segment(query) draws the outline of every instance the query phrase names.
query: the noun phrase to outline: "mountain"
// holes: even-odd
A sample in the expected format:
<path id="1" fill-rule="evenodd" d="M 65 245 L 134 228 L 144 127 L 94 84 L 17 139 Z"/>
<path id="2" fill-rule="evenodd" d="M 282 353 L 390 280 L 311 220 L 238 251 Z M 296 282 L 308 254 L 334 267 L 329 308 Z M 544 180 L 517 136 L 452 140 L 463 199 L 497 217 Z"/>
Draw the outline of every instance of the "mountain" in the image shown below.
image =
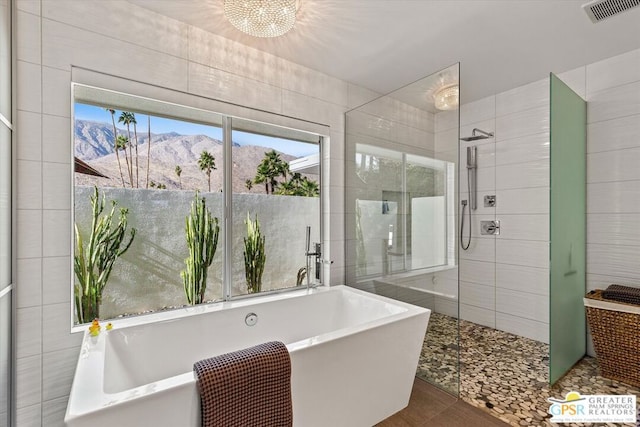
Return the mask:
<path id="1" fill-rule="evenodd" d="M 222 187 L 223 173 L 222 169 L 223 149 L 222 141 L 203 135 L 182 135 L 173 132 L 161 134 L 151 134 L 151 142 L 149 182 L 165 185 L 169 189 L 198 189 L 204 191 L 208 190 L 207 176 L 198 166 L 198 160 L 202 151 L 208 151 L 214 156 L 217 169 L 211 172 L 211 191 L 219 191 Z M 76 156 L 107 177 L 101 178 L 75 173 L 76 185 L 96 185 L 100 187 L 120 187 L 124 177 L 125 185 L 129 187 L 128 170 L 123 150 L 119 152 L 122 178 L 118 164 L 118 159 L 113 151 L 113 127 L 107 123 L 76 120 L 75 127 L 75 144 Z M 269 149 L 265 147 L 234 144 L 232 150 L 233 159 L 232 184 L 234 192 L 248 192 L 244 181 L 254 178 L 257 167 Z M 138 135 L 138 184 L 140 188 L 146 188 L 146 173 L 148 142 L 148 134 Z M 264 186 L 259 184 L 253 187 L 251 193 L 264 193 Z M 289 162 L 297 157 L 280 153 L 282 159 Z M 132 172 L 136 183 L 135 147 Z M 183 169 L 180 178 L 175 173 L 176 165 Z M 118 129 L 118 134 L 126 135 L 126 130 Z M 309 177 L 316 180 L 316 176 Z"/>

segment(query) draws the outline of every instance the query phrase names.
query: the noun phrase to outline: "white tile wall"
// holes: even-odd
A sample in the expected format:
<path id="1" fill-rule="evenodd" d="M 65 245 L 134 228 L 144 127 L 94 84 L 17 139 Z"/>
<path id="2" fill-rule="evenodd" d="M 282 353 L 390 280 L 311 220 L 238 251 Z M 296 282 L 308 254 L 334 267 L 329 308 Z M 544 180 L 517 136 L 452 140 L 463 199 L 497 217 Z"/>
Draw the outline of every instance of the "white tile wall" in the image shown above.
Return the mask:
<path id="1" fill-rule="evenodd" d="M 460 122 L 461 126 L 467 125 L 488 120 L 494 120 L 496 113 L 496 96 L 490 96 L 474 102 L 463 104 L 460 109 Z M 482 130 L 493 131 L 493 127 L 492 129 L 484 129 Z"/>
<path id="2" fill-rule="evenodd" d="M 544 323 L 549 323 L 549 311 L 548 296 L 527 293 L 510 289 L 500 288 L 496 288 L 496 311 L 502 313 L 533 320 Z"/>
<path id="3" fill-rule="evenodd" d="M 587 153 L 587 164 L 588 176 L 587 180 L 589 183 L 598 182 L 598 183 L 605 182 L 640 180 L 640 146 L 638 147 L 611 151 L 592 153 Z"/>
<path id="4" fill-rule="evenodd" d="M 460 251 L 460 314 L 462 318 L 530 337 L 545 338 L 540 325 L 548 324 L 548 300 L 549 182 L 549 79 L 539 81 L 461 107 L 461 135 L 470 134 L 474 127 L 495 133 L 495 138 L 472 142 L 461 142 L 461 163 L 466 161 L 465 146 L 474 145 L 478 147 L 478 210 L 473 214 L 474 239 L 468 251 Z M 494 237 L 478 236 L 481 220 L 497 219 L 501 221 L 501 235 Z M 466 170 L 460 169 L 460 199 L 466 199 Z M 497 195 L 497 207 L 483 208 L 483 195 Z M 515 317 L 516 321 L 507 327 L 504 316 Z"/>
<path id="5" fill-rule="evenodd" d="M 498 117 L 539 107 L 548 111 L 548 107 L 550 96 L 549 79 L 546 78 L 541 80 L 515 88 L 511 90 L 497 94 L 495 103 L 496 107 L 496 117 Z"/>
<path id="6" fill-rule="evenodd" d="M 632 213 L 628 214 L 616 213 L 603 214 L 597 213 L 590 213 L 587 218 L 587 241 L 592 244 L 601 244 L 606 245 L 610 244 L 636 246 L 640 244 L 640 213 Z"/>
<path id="7" fill-rule="evenodd" d="M 514 316 L 498 312 L 496 315 L 496 328 L 508 332 L 546 343 L 549 343 L 549 324 L 544 322 L 539 322 L 535 320 L 527 319 L 518 316 Z"/>
<path id="8" fill-rule="evenodd" d="M 629 83 L 597 92 L 590 93 L 587 100 L 588 102 L 587 114 L 588 118 L 588 123 L 594 123 L 599 121 L 615 119 L 622 117 L 640 114 L 640 80 L 633 83 Z"/>
<path id="9" fill-rule="evenodd" d="M 495 286 L 492 285 L 488 286 L 461 281 L 460 280 L 459 287 L 460 296 L 459 297 L 460 303 L 488 310 L 495 310 L 496 302 Z"/>
<path id="10" fill-rule="evenodd" d="M 549 241 L 543 241 L 513 240 L 508 240 L 504 238 L 508 230 L 500 230 L 506 233 L 496 240 L 496 259 L 502 263 L 514 265 L 543 268 L 548 268 L 549 262 Z"/>
<path id="11" fill-rule="evenodd" d="M 21 259 L 17 261 L 17 275 L 24 278 L 23 285 L 16 288 L 17 296 L 18 308 L 38 306 L 42 305 L 42 286 L 41 282 L 42 278 L 42 264 L 40 258 L 32 258 L 28 259 Z"/>
<path id="12" fill-rule="evenodd" d="M 494 262 L 489 262 L 465 260 L 465 262 L 460 264 L 459 269 L 459 278 L 461 282 L 474 283 L 487 286 L 493 286 L 496 281 L 496 271 Z"/>
<path id="13" fill-rule="evenodd" d="M 20 78 L 16 79 L 17 93 L 22 94 L 17 97 L 16 103 L 19 110 L 41 113 L 41 104 L 42 100 L 41 83 L 42 67 L 37 64 L 26 62 L 19 59 L 17 62 L 17 74 Z M 17 38 L 21 37 L 21 31 L 19 28 Z"/>
<path id="14" fill-rule="evenodd" d="M 587 184 L 587 214 L 594 213 L 636 213 L 640 212 L 640 182 L 636 181 L 622 181 L 619 182 L 591 183 Z"/>
<path id="15" fill-rule="evenodd" d="M 42 368 L 41 355 L 19 358 L 16 363 L 16 375 L 22 380 L 16 383 L 16 394 L 15 398 L 17 408 L 24 408 L 36 404 L 40 402 L 40 395 L 42 387 Z"/>
<path id="16" fill-rule="evenodd" d="M 25 160 L 40 161 L 42 158 L 41 145 L 42 123 L 42 119 L 40 114 L 24 111 L 18 111 L 16 127 L 22 130 L 17 136 L 17 158 L 20 160 Z"/>
<path id="17" fill-rule="evenodd" d="M 31 31 L 21 33 L 19 38 L 17 38 L 16 54 L 21 60 L 37 64 L 41 63 L 41 47 L 40 18 L 36 15 L 18 10 L 17 14 L 17 27 L 31 28 Z"/>
<path id="18" fill-rule="evenodd" d="M 68 141 L 71 139 L 69 122 L 68 118 L 64 117 L 49 115 L 42 115 L 42 134 L 47 136 L 46 143 L 42 144 L 41 154 L 44 161 L 51 162 L 70 164 L 71 160 L 68 150 Z"/>
<path id="19" fill-rule="evenodd" d="M 640 287 L 640 269 L 638 262 L 640 257 L 640 178 L 638 163 L 640 152 L 640 49 L 586 66 L 586 85 L 588 118 L 587 147 L 587 289 L 602 289 L 613 283 Z M 593 355 L 593 348 L 589 344 L 589 353 Z"/>
<path id="20" fill-rule="evenodd" d="M 522 240 L 549 241 L 549 214 L 521 214 L 517 215 L 509 214 L 500 214 L 499 218 L 501 227 L 506 233 L 499 237 L 504 240 Z"/>
<path id="21" fill-rule="evenodd" d="M 502 140 L 496 143 L 495 150 L 495 161 L 497 166 L 504 165 L 530 162 L 535 161 L 548 161 L 550 154 L 549 132 L 542 132 L 542 133 L 506 140 Z"/>
<path id="22" fill-rule="evenodd" d="M 496 167 L 496 190 L 518 189 L 540 187 L 549 187 L 549 175 L 550 165 L 548 159 L 525 163 L 501 165 Z"/>
<path id="23" fill-rule="evenodd" d="M 549 105 L 543 106 L 496 117 L 496 141 L 500 141 L 529 135 L 538 134 L 549 130 Z"/>
<path id="24" fill-rule="evenodd" d="M 496 287 L 541 295 L 549 295 L 549 270 L 545 268 L 529 267 L 505 264 L 498 262 L 495 267 L 496 269 Z"/>
<path id="25" fill-rule="evenodd" d="M 496 328 L 496 314 L 494 309 L 486 309 L 461 303 L 459 308 L 460 314 L 460 318 L 468 321 L 492 328 Z"/>
<path id="26" fill-rule="evenodd" d="M 34 405 L 22 408 L 18 408 L 16 412 L 16 425 L 23 427 L 35 427 L 42 426 L 42 413 L 41 404 Z"/>
<path id="27" fill-rule="evenodd" d="M 640 49 L 638 49 L 607 59 L 586 66 L 587 93 L 589 97 L 594 93 L 622 85 L 639 81 L 640 67 Z"/>
<path id="28" fill-rule="evenodd" d="M 42 209 L 42 164 L 38 161 L 34 161 L 18 160 L 18 166 L 17 183 L 18 187 L 17 204 L 18 209 Z"/>
<path id="29" fill-rule="evenodd" d="M 630 115 L 599 122 L 589 123 L 587 128 L 588 134 L 587 149 L 590 154 L 614 150 L 629 149 L 638 147 L 640 136 L 640 122 L 637 115 Z"/>

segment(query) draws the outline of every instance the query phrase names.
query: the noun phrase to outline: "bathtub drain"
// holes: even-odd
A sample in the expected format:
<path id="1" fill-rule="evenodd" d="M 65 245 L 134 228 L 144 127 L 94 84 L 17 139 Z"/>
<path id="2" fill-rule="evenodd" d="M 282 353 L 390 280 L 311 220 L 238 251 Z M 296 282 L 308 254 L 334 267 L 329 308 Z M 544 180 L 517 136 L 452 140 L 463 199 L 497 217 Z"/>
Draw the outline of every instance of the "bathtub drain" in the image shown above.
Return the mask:
<path id="1" fill-rule="evenodd" d="M 258 319 L 258 318 L 257 314 L 253 313 L 248 313 L 245 318 L 245 322 L 247 326 L 253 326 L 257 323 Z"/>

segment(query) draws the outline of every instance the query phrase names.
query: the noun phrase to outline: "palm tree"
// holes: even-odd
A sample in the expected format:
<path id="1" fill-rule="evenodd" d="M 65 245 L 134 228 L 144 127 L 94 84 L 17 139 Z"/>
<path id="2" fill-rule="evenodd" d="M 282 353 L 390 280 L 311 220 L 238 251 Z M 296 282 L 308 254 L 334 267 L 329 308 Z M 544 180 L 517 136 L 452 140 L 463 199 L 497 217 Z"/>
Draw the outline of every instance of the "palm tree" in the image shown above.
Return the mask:
<path id="1" fill-rule="evenodd" d="M 202 151 L 200 157 L 198 161 L 199 168 L 204 171 L 208 178 L 208 191 L 211 192 L 211 182 L 210 178 L 211 174 L 211 171 L 217 169 L 215 165 L 215 159 L 213 155 L 206 150 Z"/>
<path id="2" fill-rule="evenodd" d="M 286 180 L 287 176 L 290 172 L 288 163 L 282 160 L 279 153 L 272 149 L 271 151 L 265 153 L 265 155 L 258 167 L 254 182 L 259 183 L 265 183 L 266 194 L 273 194 L 278 184 L 277 177 L 281 176 Z"/>
<path id="3" fill-rule="evenodd" d="M 246 179 L 245 182 L 246 189 L 250 191 L 252 189 L 253 185 L 253 181 L 250 179 Z"/>
<path id="4" fill-rule="evenodd" d="M 129 157 L 130 161 L 129 166 L 129 175 L 131 187 L 133 188 L 133 157 L 131 139 L 130 124 L 135 122 L 135 116 L 130 112 L 122 111 L 118 121 L 120 123 L 124 123 L 127 128 L 128 137 Z M 126 149 L 125 152 L 126 155 Z"/>
<path id="5" fill-rule="evenodd" d="M 175 174 L 178 176 L 179 180 L 180 189 L 182 189 L 181 176 L 182 170 L 180 166 L 178 165 L 176 165 L 175 170 Z"/>
<path id="6" fill-rule="evenodd" d="M 301 195 L 307 197 L 319 197 L 319 187 L 317 182 L 304 177 L 300 185 Z"/>
<path id="7" fill-rule="evenodd" d="M 265 183 L 265 190 L 266 194 L 269 194 L 269 173 L 268 166 L 264 161 L 260 164 L 259 164 L 257 168 L 256 175 L 254 178 L 254 183 L 258 184 Z"/>
<path id="8" fill-rule="evenodd" d="M 116 152 L 117 154 L 119 150 L 124 150 L 125 158 L 125 163 L 127 167 L 127 170 L 130 171 L 129 158 L 128 158 L 126 149 L 128 145 L 129 141 L 127 137 L 123 135 L 119 135 L 116 137 L 115 146 Z M 123 180 L 123 187 L 125 186 L 124 181 L 124 177 Z"/>
<path id="9" fill-rule="evenodd" d="M 298 189 L 295 183 L 291 180 L 284 182 L 280 184 L 275 192 L 275 194 L 282 195 L 288 195 L 290 196 L 297 195 Z"/>
<path id="10" fill-rule="evenodd" d="M 137 126 L 137 122 L 134 113 L 130 113 L 131 115 L 131 122 L 133 125 L 134 129 L 135 151 L 136 176 L 136 188 L 139 188 L 139 179 L 138 148 Z"/>
<path id="11" fill-rule="evenodd" d="M 110 113 L 112 120 L 113 131 L 114 145 L 114 149 L 117 159 L 120 174 L 123 188 L 125 187 L 124 178 L 121 166 L 118 147 L 117 142 L 118 135 L 117 134 L 117 130 L 115 122 L 115 110 L 110 108 L 105 109 Z"/>

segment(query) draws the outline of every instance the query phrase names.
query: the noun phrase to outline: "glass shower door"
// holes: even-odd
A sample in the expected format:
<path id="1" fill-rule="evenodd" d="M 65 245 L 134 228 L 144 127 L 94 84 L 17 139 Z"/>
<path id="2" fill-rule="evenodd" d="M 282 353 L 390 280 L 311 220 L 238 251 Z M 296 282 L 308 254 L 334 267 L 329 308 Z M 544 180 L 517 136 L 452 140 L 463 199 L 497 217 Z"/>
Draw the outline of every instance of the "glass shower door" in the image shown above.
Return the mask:
<path id="1" fill-rule="evenodd" d="M 384 296 L 430 309 L 431 316 L 416 370 L 417 376 L 454 394 L 458 394 L 459 384 L 457 237 L 456 226 L 458 129 L 459 117 L 457 106 L 447 105 L 448 111 L 435 108 L 435 94 L 443 88 L 458 86 L 458 64 L 365 104 L 346 113 L 346 178 L 345 201 L 346 276 L 348 285 Z M 436 128 L 436 120 L 445 120 L 449 126 L 446 132 L 439 133 Z"/>

